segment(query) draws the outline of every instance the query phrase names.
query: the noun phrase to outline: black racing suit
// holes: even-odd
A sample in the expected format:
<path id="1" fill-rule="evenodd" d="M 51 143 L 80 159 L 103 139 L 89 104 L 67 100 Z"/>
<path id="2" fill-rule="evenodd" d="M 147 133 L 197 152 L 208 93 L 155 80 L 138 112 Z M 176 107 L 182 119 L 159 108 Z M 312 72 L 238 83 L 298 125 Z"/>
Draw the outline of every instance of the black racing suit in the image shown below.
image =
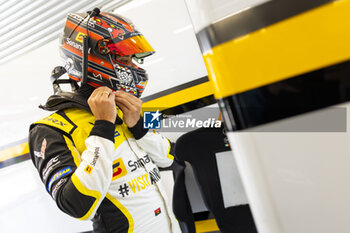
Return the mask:
<path id="1" fill-rule="evenodd" d="M 51 106 L 46 105 L 46 109 L 58 111 L 32 124 L 30 128 L 29 143 L 31 157 L 47 190 L 62 211 L 76 218 L 84 220 L 89 219 L 93 221 L 94 232 L 161 232 L 180 232 L 178 224 L 169 205 L 162 183 L 158 167 L 169 167 L 173 162 L 172 147 L 168 140 L 156 132 L 147 132 L 142 125 L 142 117 L 134 128 L 128 128 L 122 121 L 122 112 L 118 109 L 117 125 L 103 120 L 96 121 L 86 104 L 86 100 L 82 100 L 73 95 L 51 97 Z"/>

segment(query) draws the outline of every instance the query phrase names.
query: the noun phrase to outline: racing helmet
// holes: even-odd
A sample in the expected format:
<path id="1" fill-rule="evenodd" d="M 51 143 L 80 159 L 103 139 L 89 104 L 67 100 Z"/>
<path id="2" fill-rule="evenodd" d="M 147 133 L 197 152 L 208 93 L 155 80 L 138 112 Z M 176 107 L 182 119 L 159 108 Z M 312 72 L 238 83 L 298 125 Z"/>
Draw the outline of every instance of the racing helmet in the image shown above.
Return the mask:
<path id="1" fill-rule="evenodd" d="M 106 86 L 114 90 L 121 90 L 132 94 L 138 97 L 140 97 L 148 81 L 148 76 L 145 70 L 139 67 L 135 68 L 118 61 L 118 56 L 124 56 L 131 55 L 138 63 L 142 63 L 144 58 L 153 54 L 154 50 L 144 37 L 135 27 L 130 20 L 116 14 L 99 12 L 97 15 L 92 15 L 89 13 L 68 13 L 64 30 L 60 38 L 60 44 L 59 48 L 61 57 L 63 58 L 68 75 L 72 80 L 79 81 L 83 81 L 83 61 L 83 37 L 87 35 L 88 41 L 88 70 L 86 83 L 94 87 Z"/>

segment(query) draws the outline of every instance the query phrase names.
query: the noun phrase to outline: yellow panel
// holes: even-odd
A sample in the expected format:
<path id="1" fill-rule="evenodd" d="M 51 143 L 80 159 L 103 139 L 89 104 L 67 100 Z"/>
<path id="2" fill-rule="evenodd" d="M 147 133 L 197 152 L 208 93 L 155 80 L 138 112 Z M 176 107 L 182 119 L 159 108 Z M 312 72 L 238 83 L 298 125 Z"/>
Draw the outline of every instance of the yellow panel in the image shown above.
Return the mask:
<path id="1" fill-rule="evenodd" d="M 70 150 L 73 157 L 74 164 L 75 164 L 77 168 L 81 162 L 81 158 L 79 153 L 76 148 L 75 148 L 73 143 L 67 136 L 63 135 L 64 139 L 69 150 Z"/>
<path id="2" fill-rule="evenodd" d="M 197 221 L 195 223 L 196 233 L 202 233 L 206 232 L 219 231 L 219 229 L 215 220 L 216 219 L 211 219 L 207 220 Z"/>
<path id="3" fill-rule="evenodd" d="M 128 210 L 121 204 L 118 200 L 108 193 L 106 195 L 107 199 L 108 199 L 123 213 L 128 220 L 129 225 L 128 232 L 128 233 L 132 233 L 134 229 L 134 222 L 132 217 Z"/>
<path id="4" fill-rule="evenodd" d="M 84 186 L 74 172 L 72 176 L 71 175 L 71 180 L 72 182 L 79 192 L 85 195 L 90 196 L 95 198 L 93 205 L 92 205 L 88 211 L 83 217 L 79 218 L 79 220 L 84 220 L 88 219 L 96 207 L 99 202 L 99 201 L 101 198 L 101 193 L 95 190 L 91 190 L 87 188 Z"/>
<path id="5" fill-rule="evenodd" d="M 203 55 L 209 75 L 215 86 L 215 99 L 223 98 L 291 77 L 350 59 L 350 0 L 342 0 L 329 3 L 257 31 L 217 46 L 213 48 Z"/>
<path id="6" fill-rule="evenodd" d="M 146 102 L 143 104 L 143 108 L 161 109 L 165 109 L 180 105 L 185 103 L 205 97 L 213 94 L 213 86 L 211 82 L 204 82 L 206 83 L 199 84 L 195 86 L 182 90 L 178 91 L 162 97 Z"/>
<path id="7" fill-rule="evenodd" d="M 42 119 L 34 123 L 37 124 L 43 124 L 51 126 L 62 130 L 65 132 L 69 133 L 74 127 L 72 124 L 60 115 L 56 113 L 54 113 L 49 116 Z"/>
<path id="8" fill-rule="evenodd" d="M 167 158 L 171 160 L 174 160 L 174 156 L 170 154 L 171 146 L 170 142 L 167 138 L 166 140 L 167 140 L 169 145 L 168 149 Z"/>
<path id="9" fill-rule="evenodd" d="M 6 149 L 1 151 L 0 152 L 0 162 L 22 155 L 29 153 L 29 150 L 28 143 L 23 143 Z"/>

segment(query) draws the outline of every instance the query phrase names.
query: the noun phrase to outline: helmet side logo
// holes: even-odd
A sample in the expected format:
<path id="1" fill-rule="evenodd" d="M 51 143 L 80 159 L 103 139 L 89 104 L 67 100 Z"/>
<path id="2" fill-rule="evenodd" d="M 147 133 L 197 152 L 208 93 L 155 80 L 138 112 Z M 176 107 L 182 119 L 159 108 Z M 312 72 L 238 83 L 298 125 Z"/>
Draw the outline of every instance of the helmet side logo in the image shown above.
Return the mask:
<path id="1" fill-rule="evenodd" d="M 83 42 L 83 37 L 87 35 L 81 32 L 79 32 L 76 37 L 75 40 L 81 43 Z"/>

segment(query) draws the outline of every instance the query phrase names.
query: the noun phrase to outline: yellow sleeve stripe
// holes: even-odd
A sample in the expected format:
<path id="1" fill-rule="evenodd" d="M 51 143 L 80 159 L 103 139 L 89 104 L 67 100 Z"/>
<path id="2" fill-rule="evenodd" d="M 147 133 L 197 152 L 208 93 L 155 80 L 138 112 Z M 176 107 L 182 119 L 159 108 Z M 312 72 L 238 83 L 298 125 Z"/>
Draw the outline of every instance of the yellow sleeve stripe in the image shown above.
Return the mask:
<path id="1" fill-rule="evenodd" d="M 79 192 L 85 195 L 94 197 L 95 199 L 95 200 L 93 204 L 89 210 L 83 217 L 79 218 L 79 220 L 86 220 L 92 213 L 101 198 L 101 196 L 100 192 L 94 190 L 90 190 L 85 187 L 80 181 L 76 174 L 73 174 L 71 177 L 72 182 Z"/>
<path id="2" fill-rule="evenodd" d="M 167 157 L 168 158 L 172 160 L 174 160 L 174 156 L 170 154 L 171 145 L 168 139 L 167 139 L 169 146 L 168 150 Z"/>
<path id="3" fill-rule="evenodd" d="M 69 150 L 70 150 L 73 157 L 74 162 L 77 167 L 78 167 L 81 161 L 79 153 L 75 147 L 74 147 L 73 143 L 69 138 L 64 135 L 63 136 L 64 138 L 67 146 Z"/>
<path id="4" fill-rule="evenodd" d="M 108 193 L 106 195 L 107 199 L 108 199 L 124 214 L 128 220 L 129 224 L 129 226 L 128 233 L 132 233 L 134 229 L 134 222 L 132 217 L 128 210 L 121 204 L 118 200 Z"/>

